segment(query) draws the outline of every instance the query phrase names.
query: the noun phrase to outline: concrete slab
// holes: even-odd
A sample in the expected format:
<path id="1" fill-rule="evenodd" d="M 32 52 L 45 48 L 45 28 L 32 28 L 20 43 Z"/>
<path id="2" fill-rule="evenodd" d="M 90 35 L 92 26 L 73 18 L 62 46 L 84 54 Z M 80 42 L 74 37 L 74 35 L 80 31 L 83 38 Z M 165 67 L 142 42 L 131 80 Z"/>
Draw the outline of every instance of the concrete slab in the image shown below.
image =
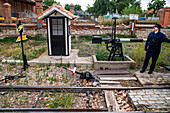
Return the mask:
<path id="1" fill-rule="evenodd" d="M 128 81 L 132 80 L 130 81 L 136 81 L 137 80 L 136 77 L 100 77 L 100 80 L 105 81 L 121 81 L 126 80 L 124 81 L 130 80 Z"/>
<path id="2" fill-rule="evenodd" d="M 62 64 L 60 63 L 65 64 L 67 64 L 79 66 L 83 67 L 84 66 L 93 66 L 93 64 L 92 57 L 78 57 L 78 54 L 79 50 L 77 49 L 72 49 L 71 54 L 70 52 L 70 56 L 48 56 L 48 52 L 47 51 L 41 55 L 41 56 L 36 59 L 34 59 L 28 62 L 31 66 L 32 65 L 39 63 L 45 63 L 58 64 Z"/>
<path id="3" fill-rule="evenodd" d="M 134 73 L 136 74 L 135 75 L 139 81 L 143 86 L 159 86 L 163 85 L 164 86 L 168 85 L 169 87 L 170 83 L 170 73 L 163 73 L 153 72 L 152 74 L 148 74 L 147 71 L 143 73 L 141 73 L 138 71 Z"/>

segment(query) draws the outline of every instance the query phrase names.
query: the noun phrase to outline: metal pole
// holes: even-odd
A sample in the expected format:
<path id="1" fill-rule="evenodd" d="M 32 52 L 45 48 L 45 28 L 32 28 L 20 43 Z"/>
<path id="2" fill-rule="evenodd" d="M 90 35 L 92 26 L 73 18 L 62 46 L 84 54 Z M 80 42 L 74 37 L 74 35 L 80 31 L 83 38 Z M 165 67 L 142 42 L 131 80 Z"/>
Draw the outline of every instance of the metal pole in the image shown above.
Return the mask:
<path id="1" fill-rule="evenodd" d="M 114 43 L 116 40 L 116 17 L 115 19 L 115 23 L 114 36 Z"/>
<path id="2" fill-rule="evenodd" d="M 24 53 L 23 43 L 22 36 L 22 30 L 20 31 L 21 43 L 22 50 L 23 62 L 23 68 L 25 72 L 26 68 L 25 65 L 25 61 L 24 58 L 25 60 Z"/>

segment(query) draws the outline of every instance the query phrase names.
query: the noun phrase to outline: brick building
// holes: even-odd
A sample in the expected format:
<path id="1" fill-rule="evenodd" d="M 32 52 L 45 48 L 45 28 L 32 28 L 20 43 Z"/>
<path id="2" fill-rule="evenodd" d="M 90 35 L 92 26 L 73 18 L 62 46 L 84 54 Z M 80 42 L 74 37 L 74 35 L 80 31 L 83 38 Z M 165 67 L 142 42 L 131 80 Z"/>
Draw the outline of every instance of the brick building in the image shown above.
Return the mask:
<path id="1" fill-rule="evenodd" d="M 158 11 L 158 15 L 160 16 L 160 24 L 164 27 L 168 27 L 169 29 L 170 25 L 170 7 L 166 7 L 164 8 L 163 8 Z"/>
<path id="2" fill-rule="evenodd" d="M 36 16 L 36 15 L 41 13 L 43 10 L 43 0 L 0 0 L 0 16 L 6 17 L 8 22 L 9 21 L 11 21 L 7 19 L 10 19 L 11 17 L 24 18 L 32 18 Z"/>

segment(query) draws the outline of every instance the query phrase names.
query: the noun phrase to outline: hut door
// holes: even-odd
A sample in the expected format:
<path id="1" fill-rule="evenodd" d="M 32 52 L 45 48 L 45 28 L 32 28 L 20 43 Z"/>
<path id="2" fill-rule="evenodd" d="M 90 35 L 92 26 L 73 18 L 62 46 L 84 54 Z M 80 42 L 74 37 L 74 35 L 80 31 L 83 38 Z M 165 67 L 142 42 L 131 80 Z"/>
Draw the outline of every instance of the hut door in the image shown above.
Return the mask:
<path id="1" fill-rule="evenodd" d="M 51 18 L 50 21 L 51 31 L 50 29 L 51 33 L 51 43 L 52 55 L 60 55 L 64 56 L 66 55 L 65 48 L 65 33 L 64 35 L 65 31 L 64 22 L 64 18 Z"/>

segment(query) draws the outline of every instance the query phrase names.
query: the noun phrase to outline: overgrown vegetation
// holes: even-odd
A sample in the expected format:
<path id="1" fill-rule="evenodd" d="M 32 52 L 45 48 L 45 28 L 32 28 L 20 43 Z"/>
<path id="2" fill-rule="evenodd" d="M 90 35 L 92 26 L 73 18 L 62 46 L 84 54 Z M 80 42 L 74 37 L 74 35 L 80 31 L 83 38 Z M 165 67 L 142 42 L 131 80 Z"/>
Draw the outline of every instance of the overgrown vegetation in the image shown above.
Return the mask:
<path id="1" fill-rule="evenodd" d="M 0 49 L 0 53 L 1 57 L 0 58 L 7 59 L 5 58 L 10 59 L 21 60 L 22 58 L 22 54 L 21 45 L 20 43 L 16 43 L 16 41 L 17 37 L 6 37 L 2 39 L 0 39 L 0 45 L 1 43 Z M 46 47 L 47 49 L 45 41 L 47 41 L 45 40 L 47 39 L 41 36 L 37 35 L 33 37 L 27 36 L 28 40 L 23 43 L 24 47 L 24 51 L 26 55 L 28 60 L 36 58 L 42 54 L 44 51 L 45 53 Z"/>
<path id="2" fill-rule="evenodd" d="M 61 93 L 58 93 L 54 91 L 53 90 L 54 94 L 49 95 L 48 91 L 47 93 L 46 91 L 46 97 L 49 97 L 49 99 L 44 101 L 43 100 L 43 104 L 47 104 L 51 106 L 48 107 L 53 108 L 60 108 L 58 107 L 67 108 L 65 109 L 72 107 L 75 103 L 76 105 L 75 98 L 77 96 L 73 95 L 75 94 L 69 93 L 66 91 L 61 90 Z"/>
<path id="3" fill-rule="evenodd" d="M 128 25 L 129 25 L 129 18 L 124 18 L 126 19 L 117 19 L 116 24 L 117 25 L 123 24 Z M 100 25 L 109 26 L 111 26 L 111 19 L 104 19 L 104 21 L 102 20 L 99 21 Z M 113 21 L 114 23 L 114 20 Z"/>

